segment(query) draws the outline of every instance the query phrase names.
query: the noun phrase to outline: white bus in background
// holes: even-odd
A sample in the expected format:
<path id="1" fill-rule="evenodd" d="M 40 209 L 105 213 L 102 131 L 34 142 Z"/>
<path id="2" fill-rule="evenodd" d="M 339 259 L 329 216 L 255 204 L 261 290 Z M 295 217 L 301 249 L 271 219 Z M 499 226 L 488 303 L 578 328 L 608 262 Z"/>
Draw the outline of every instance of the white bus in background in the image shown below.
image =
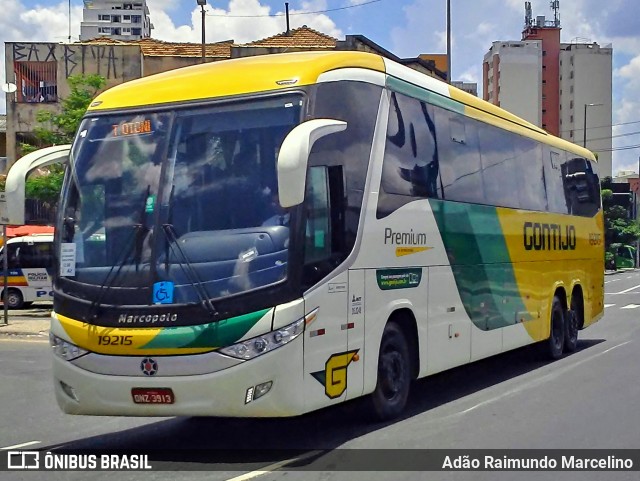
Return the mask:
<path id="1" fill-rule="evenodd" d="M 18 309 L 29 306 L 35 301 L 52 301 L 53 234 L 34 234 L 27 236 L 12 238 L 7 241 L 8 259 L 8 285 L 7 301 L 9 309 Z M 0 260 L 6 254 L 4 245 L 0 250 Z M 3 291 L 0 299 L 4 299 Z"/>

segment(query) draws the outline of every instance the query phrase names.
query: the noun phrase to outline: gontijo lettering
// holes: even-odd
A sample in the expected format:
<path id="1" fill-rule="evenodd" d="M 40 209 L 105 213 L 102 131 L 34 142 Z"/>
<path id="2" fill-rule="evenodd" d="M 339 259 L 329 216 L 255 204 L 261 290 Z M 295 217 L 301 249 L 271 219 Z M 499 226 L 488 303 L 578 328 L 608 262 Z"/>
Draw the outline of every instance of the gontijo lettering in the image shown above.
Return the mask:
<path id="1" fill-rule="evenodd" d="M 412 229 L 408 232 L 395 232 L 390 228 L 385 228 L 384 241 L 385 244 L 398 245 L 425 245 L 427 242 L 427 237 L 426 233 L 419 232 L 415 233 Z"/>
<path id="2" fill-rule="evenodd" d="M 525 250 L 576 250 L 576 228 L 572 225 L 568 225 L 539 223 L 525 222 L 523 229 L 523 240 Z"/>

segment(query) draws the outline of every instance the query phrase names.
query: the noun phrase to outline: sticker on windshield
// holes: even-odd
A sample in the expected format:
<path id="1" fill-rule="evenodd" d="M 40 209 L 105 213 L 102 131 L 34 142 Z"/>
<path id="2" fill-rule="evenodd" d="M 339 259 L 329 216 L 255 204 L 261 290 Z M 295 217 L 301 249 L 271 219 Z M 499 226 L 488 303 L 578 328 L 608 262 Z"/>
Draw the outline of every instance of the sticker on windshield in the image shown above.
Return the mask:
<path id="1" fill-rule="evenodd" d="M 155 283 L 153 287 L 153 304 L 169 304 L 173 303 L 174 287 L 174 282 L 164 281 Z"/>
<path id="2" fill-rule="evenodd" d="M 151 195 L 149 195 L 146 200 L 145 205 L 145 212 L 148 213 L 152 213 L 154 210 L 155 200 L 155 196 Z"/>
<path id="3" fill-rule="evenodd" d="M 70 277 L 75 276 L 76 254 L 76 243 L 61 243 L 60 262 L 60 277 Z"/>

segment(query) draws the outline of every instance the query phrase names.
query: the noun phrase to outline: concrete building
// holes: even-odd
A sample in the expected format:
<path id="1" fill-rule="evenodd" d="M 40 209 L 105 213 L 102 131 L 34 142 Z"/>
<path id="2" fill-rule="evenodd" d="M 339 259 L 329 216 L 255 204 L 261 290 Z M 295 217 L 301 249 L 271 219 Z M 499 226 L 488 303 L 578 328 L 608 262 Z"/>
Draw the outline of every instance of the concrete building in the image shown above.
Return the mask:
<path id="1" fill-rule="evenodd" d="M 73 74 L 98 74 L 106 78 L 108 88 L 130 80 L 202 62 L 202 46 L 198 43 L 174 43 L 158 41 L 150 38 L 127 42 L 108 38 L 98 38 L 87 41 L 70 44 L 26 42 L 5 42 L 6 78 L 18 87 L 16 93 L 6 96 L 7 125 L 6 146 L 9 167 L 20 155 L 19 146 L 21 142 L 34 143 L 33 131 L 38 124 L 36 118 L 40 110 L 60 111 L 59 99 L 68 95 L 69 87 L 66 79 Z M 420 58 L 399 58 L 364 36 L 348 34 L 344 40 L 339 40 L 304 26 L 297 29 L 245 44 L 236 44 L 232 40 L 205 45 L 205 60 L 209 62 L 249 56 L 297 51 L 336 50 L 364 51 L 379 54 L 423 73 L 444 81 L 444 74 L 434 67 L 433 63 Z"/>
<path id="2" fill-rule="evenodd" d="M 85 41 L 99 37 L 105 37 L 125 41 L 149 38 L 154 27 L 150 21 L 149 12 L 146 0 L 84 0 L 83 17 L 81 24 L 80 41 Z"/>
<path id="3" fill-rule="evenodd" d="M 451 85 L 468 93 L 477 97 L 478 95 L 478 87 L 477 83 L 473 82 L 453 81 L 452 80 Z"/>
<path id="4" fill-rule="evenodd" d="M 541 67 L 542 55 L 542 47 L 539 39 L 530 41 L 510 41 L 494 42 L 488 52 L 484 57 L 483 68 L 483 99 L 502 107 L 519 116 L 537 125 L 542 125 L 542 71 Z"/>
<path id="5" fill-rule="evenodd" d="M 612 166 L 611 142 L 612 128 L 612 49 L 610 45 L 602 47 L 595 43 L 560 43 L 559 2 L 551 2 L 555 7 L 554 19 L 549 21 L 543 15 L 532 19 L 530 2 L 526 2 L 525 26 L 520 41 L 495 41 L 483 59 L 483 98 L 512 112 L 556 135 L 588 148 L 597 153 L 599 159 L 598 166 L 600 177 L 611 176 Z"/>
<path id="6" fill-rule="evenodd" d="M 560 60 L 560 115 L 561 137 L 597 152 L 599 159 L 598 163 L 601 177 L 612 175 L 612 60 L 613 49 L 610 45 L 602 47 L 595 43 L 561 43 Z"/>

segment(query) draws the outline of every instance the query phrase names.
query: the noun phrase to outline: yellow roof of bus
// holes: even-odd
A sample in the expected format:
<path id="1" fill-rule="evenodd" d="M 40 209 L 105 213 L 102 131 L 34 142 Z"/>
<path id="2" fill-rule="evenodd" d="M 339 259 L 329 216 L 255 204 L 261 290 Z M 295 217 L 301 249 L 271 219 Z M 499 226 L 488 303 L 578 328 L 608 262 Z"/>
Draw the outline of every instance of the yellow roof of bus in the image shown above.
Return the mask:
<path id="1" fill-rule="evenodd" d="M 326 72 L 342 68 L 362 68 L 386 73 L 385 62 L 381 56 L 364 52 L 342 51 L 322 51 L 261 55 L 207 63 L 173 70 L 131 81 L 109 89 L 98 96 L 89 108 L 90 112 L 184 102 L 278 90 L 314 84 L 320 75 Z M 450 97 L 481 114 L 479 118 L 566 150 L 593 159 L 593 153 L 579 146 L 548 134 L 538 127 L 490 103 L 449 86 Z M 430 82 L 435 80 L 424 75 Z M 494 119 L 486 118 L 486 113 Z"/>
<path id="2" fill-rule="evenodd" d="M 277 54 L 256 56 L 213 62 L 169 71 L 128 82 L 112 88 L 99 95 L 89 109 L 90 111 L 152 105 L 222 97 L 289 88 L 293 86 L 308 85 L 315 83 L 319 75 L 330 70 L 347 67 L 364 68 L 384 72 L 384 62 L 380 56 L 358 52 L 334 52 L 326 51 Z M 289 81 L 297 79 L 294 85 Z"/>

